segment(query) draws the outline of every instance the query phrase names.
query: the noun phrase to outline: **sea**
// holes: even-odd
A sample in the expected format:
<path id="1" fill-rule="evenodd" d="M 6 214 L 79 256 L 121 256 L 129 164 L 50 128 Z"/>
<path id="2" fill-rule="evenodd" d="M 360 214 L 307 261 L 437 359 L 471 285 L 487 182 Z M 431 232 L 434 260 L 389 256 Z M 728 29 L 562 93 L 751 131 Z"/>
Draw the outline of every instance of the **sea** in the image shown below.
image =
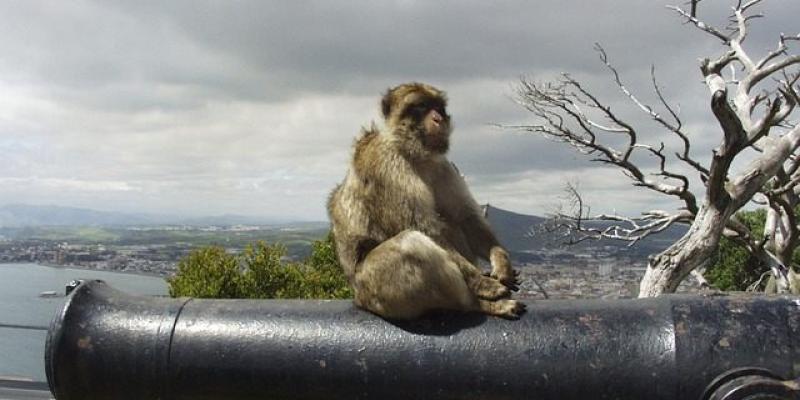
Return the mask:
<path id="1" fill-rule="evenodd" d="M 53 317 L 63 305 L 66 284 L 76 279 L 100 279 L 106 281 L 110 286 L 132 294 L 151 295 L 168 295 L 167 285 L 164 278 L 144 275 L 44 266 L 30 263 L 16 264 L 0 264 L 0 379 L 27 379 L 37 381 L 45 381 L 44 362 L 44 348 L 48 327 Z M 41 297 L 44 292 L 55 292 L 58 297 Z"/>

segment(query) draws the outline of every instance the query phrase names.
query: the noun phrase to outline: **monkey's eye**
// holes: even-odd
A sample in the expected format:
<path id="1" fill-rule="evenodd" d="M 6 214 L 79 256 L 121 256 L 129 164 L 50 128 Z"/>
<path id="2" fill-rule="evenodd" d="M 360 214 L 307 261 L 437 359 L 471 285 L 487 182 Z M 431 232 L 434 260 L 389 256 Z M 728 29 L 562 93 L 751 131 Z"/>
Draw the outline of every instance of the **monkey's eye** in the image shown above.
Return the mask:
<path id="1" fill-rule="evenodd" d="M 416 118 L 420 118 L 425 115 L 425 114 L 429 108 L 426 105 L 422 104 L 410 104 L 406 110 L 406 114 L 412 116 Z"/>

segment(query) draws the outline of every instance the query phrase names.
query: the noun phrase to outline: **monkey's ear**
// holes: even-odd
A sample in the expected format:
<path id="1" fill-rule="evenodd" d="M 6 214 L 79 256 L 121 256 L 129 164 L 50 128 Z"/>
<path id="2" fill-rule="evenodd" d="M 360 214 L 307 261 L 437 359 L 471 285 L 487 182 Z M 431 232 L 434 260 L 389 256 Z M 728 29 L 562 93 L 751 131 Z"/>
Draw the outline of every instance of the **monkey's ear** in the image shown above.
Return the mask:
<path id="1" fill-rule="evenodd" d="M 390 88 L 383 97 L 381 101 L 381 109 L 384 119 L 388 118 L 389 115 L 391 111 L 392 97 L 392 92 Z"/>

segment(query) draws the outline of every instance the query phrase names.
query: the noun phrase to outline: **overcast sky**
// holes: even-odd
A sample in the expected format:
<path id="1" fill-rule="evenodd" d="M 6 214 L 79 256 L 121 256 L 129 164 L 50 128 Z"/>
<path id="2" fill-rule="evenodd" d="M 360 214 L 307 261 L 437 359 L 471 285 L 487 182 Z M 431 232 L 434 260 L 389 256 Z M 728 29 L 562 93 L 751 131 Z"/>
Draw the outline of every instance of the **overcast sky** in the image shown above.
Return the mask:
<path id="1" fill-rule="evenodd" d="M 520 75 L 543 82 L 567 71 L 638 126 L 649 142 L 674 144 L 668 134 L 647 123 L 622 97 L 592 49 L 594 42 L 601 42 L 628 85 L 650 103 L 649 68 L 653 63 L 668 99 L 680 105 L 685 122 L 698 145 L 692 150 L 697 159 L 707 160 L 720 132 L 709 115 L 708 96 L 698 69 L 698 58 L 719 55 L 721 44 L 686 24 L 664 6 L 668 0 L 590 1 L 545 0 L 529 1 L 125 1 L 0 1 L 0 203 L 52 204 L 115 211 L 201 215 L 236 214 L 309 220 L 325 220 L 324 202 L 329 191 L 344 176 L 352 142 L 361 127 L 378 118 L 378 100 L 386 88 L 407 81 L 426 81 L 448 92 L 455 127 L 450 156 L 467 178 L 476 200 L 521 213 L 545 214 L 557 204 L 565 181 L 577 182 L 595 211 L 634 213 L 651 208 L 673 209 L 680 204 L 635 188 L 619 171 L 590 162 L 563 144 L 494 126 L 535 123 L 511 98 Z M 747 47 L 759 56 L 775 45 L 778 32 L 797 33 L 800 0 L 768 0 L 761 8 L 768 18 L 756 21 Z M 708 0 L 701 3 L 700 14 L 717 23 L 729 13 L 729 1 Z"/>

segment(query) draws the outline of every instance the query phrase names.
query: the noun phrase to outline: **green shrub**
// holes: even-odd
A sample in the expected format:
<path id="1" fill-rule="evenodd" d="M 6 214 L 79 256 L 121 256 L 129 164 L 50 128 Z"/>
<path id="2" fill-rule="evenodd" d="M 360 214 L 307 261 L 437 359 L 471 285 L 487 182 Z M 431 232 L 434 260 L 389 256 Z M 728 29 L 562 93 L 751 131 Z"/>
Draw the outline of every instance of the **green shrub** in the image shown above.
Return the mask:
<path id="1" fill-rule="evenodd" d="M 234 256 L 227 253 L 224 248 L 216 246 L 207 246 L 194 251 L 179 262 L 176 275 L 168 279 L 169 291 L 170 296 L 174 297 L 185 296 L 203 298 L 236 298 L 241 297 L 241 275 L 238 261 Z"/>
<path id="2" fill-rule="evenodd" d="M 331 234 L 325 240 L 313 242 L 311 255 L 303 263 L 285 262 L 286 248 L 280 245 L 270 245 L 264 242 L 258 242 L 248 245 L 240 255 L 231 255 L 220 247 L 212 246 L 200 248 L 180 261 L 176 275 L 168 280 L 170 295 L 174 297 L 185 296 L 211 298 L 295 298 L 336 299 L 352 297 L 352 293 L 342 269 L 338 262 Z"/>
<path id="3" fill-rule="evenodd" d="M 334 299 L 339 298 L 352 298 L 352 292 L 342 268 L 338 261 L 335 250 L 335 246 L 332 235 L 330 233 L 326 239 L 322 241 L 317 241 L 312 244 L 312 252 L 305 264 L 306 270 L 304 292 L 308 298 Z"/>
<path id="4" fill-rule="evenodd" d="M 740 291 L 745 290 L 752 284 L 758 281 L 762 274 L 768 270 L 767 266 L 754 257 L 741 245 L 723 237 L 715 254 L 711 261 L 711 266 L 707 269 L 705 276 L 714 287 L 721 290 L 733 290 Z M 736 218 L 749 228 L 754 237 L 759 238 L 763 237 L 764 227 L 766 219 L 766 209 L 758 209 L 751 211 L 741 211 L 736 214 Z M 792 264 L 800 263 L 800 252 L 796 251 L 793 257 Z"/>

